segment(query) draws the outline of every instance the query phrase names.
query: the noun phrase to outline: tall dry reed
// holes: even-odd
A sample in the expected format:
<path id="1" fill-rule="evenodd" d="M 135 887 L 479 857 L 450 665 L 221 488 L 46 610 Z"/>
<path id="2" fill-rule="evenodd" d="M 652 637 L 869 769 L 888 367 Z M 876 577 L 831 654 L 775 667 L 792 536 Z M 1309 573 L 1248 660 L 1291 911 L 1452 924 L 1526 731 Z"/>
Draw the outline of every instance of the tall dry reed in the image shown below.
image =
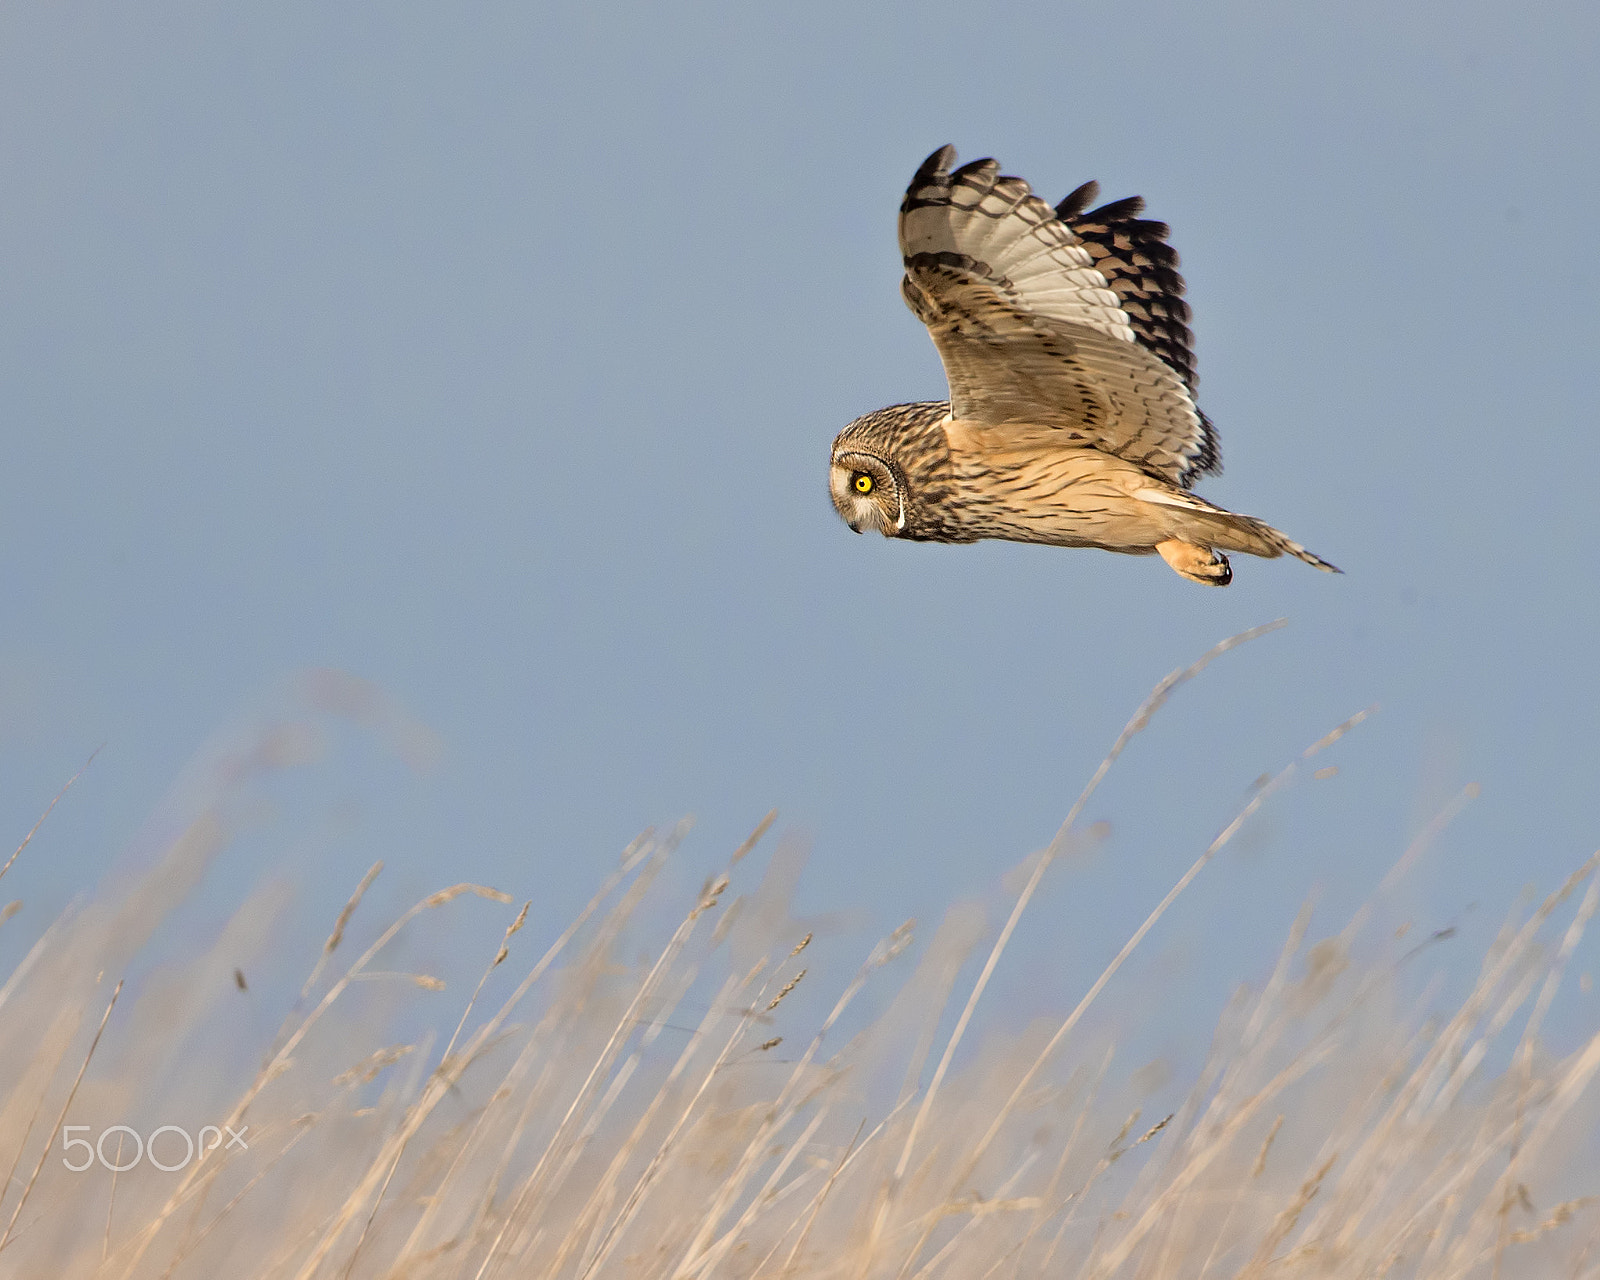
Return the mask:
<path id="1" fill-rule="evenodd" d="M 372 869 L 335 920 L 294 1011 L 253 1070 L 207 1048 L 229 993 L 215 978 L 230 957 L 266 947 L 285 902 L 280 889 L 261 889 L 203 954 L 123 991 L 119 977 L 229 838 L 217 811 L 204 811 L 136 884 L 76 906 L 42 935 L 0 990 L 0 1276 L 555 1278 L 882 1277 L 1453 1277 L 1600 1275 L 1594 1188 L 1591 1081 L 1600 1063 L 1600 1035 L 1560 1059 L 1541 1048 L 1541 1024 L 1600 896 L 1593 859 L 1536 909 L 1509 918 L 1458 1007 L 1402 1006 L 1401 959 L 1357 961 L 1371 912 L 1312 945 L 1302 912 L 1266 981 L 1237 992 L 1181 1105 L 1172 1115 L 1141 1115 L 1136 1082 L 1084 1018 L 1135 948 L 1245 820 L 1366 714 L 1338 726 L 1256 791 L 1070 1009 L 1008 1037 L 983 1028 L 982 999 L 1047 868 L 1078 838 L 1083 805 L 1125 747 L 1179 684 L 1256 631 L 1234 638 L 1160 684 L 1130 722 L 1048 848 L 1031 860 L 1009 918 L 989 941 L 958 911 L 917 952 L 909 926 L 875 944 L 809 1025 L 793 1012 L 821 944 L 774 927 L 784 905 L 736 891 L 771 815 L 696 896 L 659 949 L 641 964 L 626 960 L 681 831 L 640 836 L 571 926 L 541 949 L 527 945 L 527 908 L 484 886 L 460 884 L 425 897 L 349 959 Z M 462 950 L 482 949 L 482 978 L 434 1032 L 385 1044 L 389 1003 L 355 998 L 374 983 L 427 991 L 437 978 L 380 968 L 419 917 L 450 911 Z M 1381 897 L 1460 808 L 1465 793 L 1400 857 Z M 871 1020 L 851 1012 L 870 985 L 888 989 Z"/>

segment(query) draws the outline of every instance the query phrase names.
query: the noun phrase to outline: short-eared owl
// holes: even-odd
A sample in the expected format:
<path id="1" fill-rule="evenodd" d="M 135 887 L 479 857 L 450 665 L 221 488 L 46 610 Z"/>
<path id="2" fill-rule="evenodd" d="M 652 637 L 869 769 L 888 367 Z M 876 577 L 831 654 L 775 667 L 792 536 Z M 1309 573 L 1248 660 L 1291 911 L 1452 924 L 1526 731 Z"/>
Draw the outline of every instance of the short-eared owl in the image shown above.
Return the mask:
<path id="1" fill-rule="evenodd" d="M 851 529 L 920 540 L 966 542 L 990 538 L 1160 555 L 1185 579 L 1220 587 L 1232 580 L 1227 550 L 1274 558 L 1286 552 L 1326 572 L 1338 570 L 1258 519 L 1225 511 L 1188 491 L 1196 478 L 1221 469 L 1216 430 L 1194 402 L 1196 380 L 1185 292 L 1166 224 L 1140 219 L 1144 201 L 1136 196 L 1089 210 L 1099 186 L 1088 182 L 1052 209 L 989 158 L 951 170 L 956 151 L 946 145 L 921 164 L 900 207 L 899 238 L 904 261 L 903 297 L 930 332 L 947 374 L 951 400 L 895 405 L 856 419 L 833 442 L 830 473 L 832 502 Z"/>

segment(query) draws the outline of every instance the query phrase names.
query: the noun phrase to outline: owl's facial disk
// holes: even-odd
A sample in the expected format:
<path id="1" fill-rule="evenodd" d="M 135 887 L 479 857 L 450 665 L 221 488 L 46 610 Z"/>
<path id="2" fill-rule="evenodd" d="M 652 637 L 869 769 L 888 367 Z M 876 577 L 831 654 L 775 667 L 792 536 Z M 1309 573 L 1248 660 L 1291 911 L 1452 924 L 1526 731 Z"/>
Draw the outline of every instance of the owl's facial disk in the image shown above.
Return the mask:
<path id="1" fill-rule="evenodd" d="M 882 460 L 874 455 L 843 451 L 833 457 L 830 469 L 830 491 L 835 508 L 854 532 L 862 533 L 871 528 L 890 538 L 905 528 L 904 504 L 895 472 Z"/>

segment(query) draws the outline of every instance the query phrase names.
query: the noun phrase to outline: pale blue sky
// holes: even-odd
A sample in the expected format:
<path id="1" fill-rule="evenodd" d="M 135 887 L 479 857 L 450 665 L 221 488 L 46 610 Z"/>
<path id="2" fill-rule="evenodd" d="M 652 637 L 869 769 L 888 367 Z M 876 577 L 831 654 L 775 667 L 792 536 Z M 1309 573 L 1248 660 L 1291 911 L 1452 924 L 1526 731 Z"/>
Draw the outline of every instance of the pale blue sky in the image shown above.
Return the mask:
<path id="1" fill-rule="evenodd" d="M 1300 898 L 1319 885 L 1331 928 L 1368 892 L 1432 806 L 1469 779 L 1486 789 L 1419 874 L 1412 901 L 1425 924 L 1494 919 L 1525 882 L 1552 887 L 1600 841 L 1595 492 L 1600 10 L 1589 4 L 1361 4 L 625 5 L 9 4 L 0 15 L 0 385 L 5 447 L 0 479 L 0 832 L 20 834 L 95 745 L 106 747 L 0 892 L 31 906 L 0 941 L 7 958 L 69 897 L 164 830 L 143 826 L 198 750 L 242 719 L 284 708 L 284 683 L 305 666 L 335 666 L 374 681 L 439 736 L 440 763 L 421 778 L 353 735 L 321 769 L 268 787 L 280 807 L 216 868 L 216 901 L 279 868 L 304 882 L 313 937 L 373 856 L 390 859 L 396 898 L 468 875 L 534 898 L 542 932 L 565 920 L 639 827 L 697 814 L 682 879 L 691 884 L 771 806 L 814 843 L 802 907 L 858 912 L 860 936 L 970 895 L 997 902 L 1001 872 L 1043 841 L 1151 683 L 1225 635 L 1284 614 L 1292 626 L 1227 658 L 1178 696 L 1089 807 L 1114 833 L 1093 865 L 1053 878 L 1018 947 L 1038 964 L 1001 976 L 1008 998 L 1057 1006 L 1075 994 L 1268 770 L 1369 702 L 1384 710 L 1335 752 L 1341 776 L 1297 789 L 1201 881 L 1154 946 L 1190 950 L 1216 1000 L 1274 951 Z M 916 163 L 945 141 L 1026 177 L 1051 201 L 1091 177 L 1172 224 L 1194 305 L 1203 405 L 1220 427 L 1227 469 L 1203 494 L 1268 519 L 1348 571 L 1341 579 L 1240 556 L 1226 592 L 1182 583 L 1158 561 L 1008 545 L 920 547 L 851 536 L 826 500 L 826 447 L 846 420 L 885 403 L 944 394 L 934 350 L 896 293 L 895 206 Z"/>

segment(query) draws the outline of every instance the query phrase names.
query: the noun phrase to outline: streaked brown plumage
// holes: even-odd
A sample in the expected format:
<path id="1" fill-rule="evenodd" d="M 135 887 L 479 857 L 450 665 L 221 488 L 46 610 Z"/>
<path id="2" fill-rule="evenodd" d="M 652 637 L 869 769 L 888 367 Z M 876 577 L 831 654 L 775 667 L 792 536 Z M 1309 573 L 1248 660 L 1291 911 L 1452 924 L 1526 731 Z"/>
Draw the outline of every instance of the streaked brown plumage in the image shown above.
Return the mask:
<path id="1" fill-rule="evenodd" d="M 1216 432 L 1194 403 L 1196 380 L 1184 287 L 1165 224 L 1139 219 L 1144 202 L 1135 197 L 1089 210 L 1098 186 L 1088 182 L 1052 210 L 1020 178 L 1001 176 L 993 159 L 950 169 L 956 152 L 945 146 L 919 167 L 901 206 L 899 232 L 905 269 L 901 293 L 934 339 L 950 384 L 951 400 L 897 405 L 860 417 L 835 438 L 829 471 L 833 504 L 853 530 L 921 540 L 964 543 L 989 538 L 1161 555 L 1180 575 L 1218 587 L 1231 581 L 1227 550 L 1271 558 L 1287 553 L 1328 572 L 1339 571 L 1261 521 L 1218 508 L 1188 490 L 1202 474 L 1221 470 Z"/>

